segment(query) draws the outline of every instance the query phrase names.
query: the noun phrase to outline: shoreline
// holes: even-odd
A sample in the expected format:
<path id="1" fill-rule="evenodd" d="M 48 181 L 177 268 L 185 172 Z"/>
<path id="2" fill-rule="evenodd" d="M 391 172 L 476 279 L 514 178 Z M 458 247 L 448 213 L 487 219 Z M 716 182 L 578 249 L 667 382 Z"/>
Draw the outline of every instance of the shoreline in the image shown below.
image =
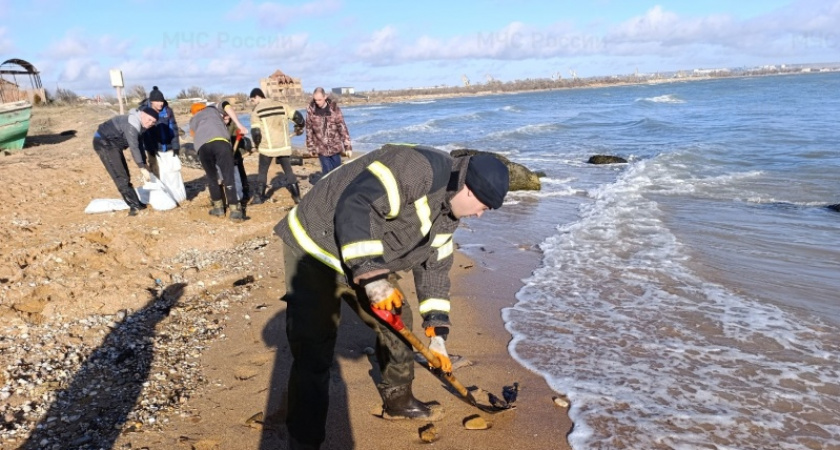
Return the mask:
<path id="1" fill-rule="evenodd" d="M 810 72 L 786 72 L 759 74 L 742 74 L 722 76 L 690 76 L 678 78 L 655 78 L 633 81 L 603 82 L 591 82 L 584 79 L 578 79 L 579 85 L 538 88 L 505 90 L 498 87 L 475 92 L 464 92 L 426 93 L 413 95 L 407 94 L 386 95 L 370 100 L 353 97 L 345 98 L 341 96 L 337 96 L 340 106 L 354 106 L 375 105 L 423 100 L 434 100 L 450 98 L 476 97 L 559 91 L 563 90 L 598 89 L 611 87 L 644 86 L 688 82 L 694 82 L 735 79 L 788 76 L 796 76 L 815 75 L 833 72 L 812 71 Z M 464 89 L 460 87 L 448 87 L 452 89 Z M 403 92 L 408 91 L 396 89 L 392 91 Z M 303 107 L 305 110 L 306 102 Z"/>

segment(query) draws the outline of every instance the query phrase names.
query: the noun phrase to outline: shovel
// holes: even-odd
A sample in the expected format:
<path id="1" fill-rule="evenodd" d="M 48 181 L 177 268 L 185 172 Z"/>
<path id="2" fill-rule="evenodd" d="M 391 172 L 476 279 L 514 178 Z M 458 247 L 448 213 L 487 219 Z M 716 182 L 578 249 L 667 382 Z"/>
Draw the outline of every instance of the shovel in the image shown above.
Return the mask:
<path id="1" fill-rule="evenodd" d="M 423 355 L 436 372 L 454 388 L 466 402 L 487 413 L 496 413 L 512 409 L 516 406 L 507 402 L 487 391 L 474 387 L 472 391 L 463 386 L 454 376 L 451 372 L 447 373 L 441 370 L 441 363 L 437 356 L 433 353 L 418 339 L 416 335 L 407 328 L 399 315 L 394 314 L 388 310 L 373 309 L 374 313 L 381 319 L 388 324 L 404 338 L 419 352 Z"/>

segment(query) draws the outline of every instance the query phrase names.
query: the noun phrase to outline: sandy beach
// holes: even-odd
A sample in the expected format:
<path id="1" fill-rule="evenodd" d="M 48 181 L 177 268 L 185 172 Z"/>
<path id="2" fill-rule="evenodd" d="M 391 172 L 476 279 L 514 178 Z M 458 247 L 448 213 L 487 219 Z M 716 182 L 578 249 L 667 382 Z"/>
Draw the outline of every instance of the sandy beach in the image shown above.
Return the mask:
<path id="1" fill-rule="evenodd" d="M 66 448 L 68 442 L 80 448 L 95 444 L 86 419 L 112 430 L 96 436 L 113 448 L 188 449 L 285 449 L 284 405 L 289 353 L 284 330 L 282 245 L 271 229 L 294 206 L 287 190 L 277 187 L 268 203 L 247 208 L 248 220 L 240 224 L 208 216 L 209 198 L 201 169 L 182 168 L 189 200 L 172 211 L 146 211 L 131 219 L 125 211 L 85 215 L 85 207 L 94 198 L 118 198 L 118 193 L 90 145 L 94 130 L 116 111 L 100 106 L 34 108 L 27 149 L 0 158 L 0 179 L 6 181 L 0 212 L 5 227 L 0 232 L 0 396 L 0 448 Z M 515 410 L 494 414 L 483 413 L 462 401 L 419 364 L 413 392 L 422 400 L 439 402 L 446 416 L 434 424 L 439 438 L 431 444 L 420 441 L 418 431 L 426 422 L 384 420 L 374 415 L 381 404 L 373 381 L 375 364 L 365 351 L 373 345 L 373 335 L 350 310 L 345 310 L 336 351 L 326 449 L 469 448 L 566 449 L 571 423 L 565 409 L 557 406 L 545 381 L 516 363 L 506 351 L 511 335 L 504 329 L 499 310 L 514 303 L 521 281 L 539 261 L 534 253 L 511 253 L 508 268 L 492 267 L 478 255 L 458 254 L 453 270 L 453 330 L 447 348 L 471 362 L 454 373 L 465 386 L 475 385 L 501 396 L 502 387 L 517 382 L 521 388 Z M 305 196 L 308 175 L 319 170 L 316 158 L 294 168 Z M 488 430 L 465 430 L 463 419 L 478 413 L 492 425 Z M 121 372 L 107 372 L 103 360 L 127 365 L 146 361 Z M 245 162 L 252 184 L 256 175 L 257 159 L 253 154 Z M 412 283 L 407 276 L 401 283 L 416 306 Z M 132 341 L 145 343 L 127 351 L 121 347 Z M 112 373 L 134 373 L 123 380 Z M 270 181 L 279 169 L 271 165 Z M 138 174 L 128 162 L 135 181 Z"/>

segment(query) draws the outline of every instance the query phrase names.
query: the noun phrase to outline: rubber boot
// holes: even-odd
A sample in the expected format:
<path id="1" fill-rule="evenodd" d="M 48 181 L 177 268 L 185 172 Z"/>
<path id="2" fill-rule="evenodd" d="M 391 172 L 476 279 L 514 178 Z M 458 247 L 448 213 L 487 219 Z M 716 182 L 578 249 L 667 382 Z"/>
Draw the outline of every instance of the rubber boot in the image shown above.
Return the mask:
<path id="1" fill-rule="evenodd" d="M 230 215 L 229 213 L 229 218 L 231 221 L 240 222 L 245 219 L 244 211 L 239 204 L 234 203 L 234 204 L 229 205 Z"/>
<path id="2" fill-rule="evenodd" d="M 147 208 L 146 204 L 139 203 L 136 205 L 131 205 L 128 214 L 130 216 L 136 216 L 140 213 L 138 212 Z"/>
<path id="3" fill-rule="evenodd" d="M 251 195 L 247 183 L 243 185 L 243 189 L 242 194 L 243 198 L 241 199 L 240 203 L 243 208 L 246 206 L 251 199 Z"/>
<path id="4" fill-rule="evenodd" d="M 212 201 L 213 208 L 209 211 L 210 215 L 218 217 L 224 217 L 225 215 L 224 200 L 219 200 L 217 201 Z"/>
<path id="5" fill-rule="evenodd" d="M 294 183 L 287 186 L 288 189 L 291 194 L 293 200 L 295 204 L 299 204 L 301 200 L 300 193 L 299 183 Z"/>
<path id="6" fill-rule="evenodd" d="M 442 410 L 435 409 L 413 397 L 410 384 L 391 387 L 380 388 L 380 394 L 383 400 L 383 418 L 391 420 L 406 419 L 439 420 L 442 416 Z"/>
<path id="7" fill-rule="evenodd" d="M 251 205 L 258 205 L 263 204 L 266 200 L 265 194 L 266 188 L 266 184 L 258 184 L 255 192 L 251 200 Z"/>

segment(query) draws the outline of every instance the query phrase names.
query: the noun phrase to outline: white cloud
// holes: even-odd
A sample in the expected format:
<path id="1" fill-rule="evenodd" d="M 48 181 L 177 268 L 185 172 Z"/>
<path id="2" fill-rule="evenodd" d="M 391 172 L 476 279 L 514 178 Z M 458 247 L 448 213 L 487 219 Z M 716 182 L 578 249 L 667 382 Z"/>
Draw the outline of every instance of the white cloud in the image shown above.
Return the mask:
<path id="1" fill-rule="evenodd" d="M 97 80 L 101 79 L 104 83 L 108 83 L 108 70 L 101 67 L 97 61 L 85 58 L 73 58 L 66 61 L 57 78 L 57 83 L 61 88 L 64 85 L 76 86 L 85 88 L 94 86 Z"/>
<path id="2" fill-rule="evenodd" d="M 134 39 L 120 39 L 110 35 L 91 36 L 79 29 L 74 29 L 68 31 L 62 39 L 52 42 L 44 53 L 44 56 L 51 59 L 64 60 L 92 57 L 128 57 L 134 44 Z"/>
<path id="3" fill-rule="evenodd" d="M 354 53 L 359 58 L 374 65 L 382 65 L 420 61 L 445 60 L 480 59 L 516 60 L 598 53 L 603 45 L 600 37 L 583 33 L 565 24 L 557 24 L 542 28 L 530 26 L 520 22 L 512 22 L 501 29 L 456 36 L 445 40 L 427 36 L 422 36 L 409 43 L 403 42 L 397 29 L 391 26 L 378 30 L 358 45 Z"/>
<path id="4" fill-rule="evenodd" d="M 57 41 L 52 43 L 45 52 L 45 57 L 63 60 L 68 60 L 78 58 L 85 57 L 91 54 L 91 50 L 88 39 L 84 38 L 79 30 L 70 30 L 64 37 Z"/>
<path id="5" fill-rule="evenodd" d="M 471 60 L 521 61 L 535 59 L 582 57 L 628 57 L 632 60 L 647 59 L 690 63 L 694 60 L 729 63 L 745 62 L 752 59 L 795 56 L 822 59 L 840 55 L 840 14 L 840 1 L 800 0 L 787 7 L 745 20 L 722 14 L 693 17 L 684 17 L 657 5 L 644 13 L 612 27 L 602 34 L 592 34 L 565 23 L 538 27 L 514 21 L 499 29 L 443 39 L 428 35 L 412 38 L 403 37 L 401 30 L 393 26 L 384 27 L 359 40 L 351 54 L 359 60 L 376 67 L 422 61 Z"/>
<path id="6" fill-rule="evenodd" d="M 719 61 L 745 60 L 756 57 L 767 58 L 784 58 L 793 56 L 823 58 L 831 52 L 828 46 L 831 36 L 839 36 L 835 30 L 840 29 L 840 1 L 827 4 L 810 0 L 801 0 L 778 10 L 742 21 L 726 15 L 712 15 L 700 17 L 681 17 L 658 6 L 617 26 L 605 36 L 605 53 L 616 56 L 650 56 L 655 57 L 692 55 L 698 57 L 717 55 Z"/>
<path id="7" fill-rule="evenodd" d="M 134 39 L 125 39 L 121 40 L 113 36 L 107 35 L 102 35 L 97 40 L 96 52 L 114 57 L 124 57 L 128 56 L 131 49 L 135 43 Z"/>
<path id="8" fill-rule="evenodd" d="M 392 26 L 386 26 L 384 28 L 374 31 L 369 38 L 359 44 L 356 49 L 355 54 L 361 59 L 373 63 L 388 64 L 393 61 L 403 59 L 399 53 L 403 50 L 399 47 L 397 42 L 399 38 L 396 28 Z"/>

